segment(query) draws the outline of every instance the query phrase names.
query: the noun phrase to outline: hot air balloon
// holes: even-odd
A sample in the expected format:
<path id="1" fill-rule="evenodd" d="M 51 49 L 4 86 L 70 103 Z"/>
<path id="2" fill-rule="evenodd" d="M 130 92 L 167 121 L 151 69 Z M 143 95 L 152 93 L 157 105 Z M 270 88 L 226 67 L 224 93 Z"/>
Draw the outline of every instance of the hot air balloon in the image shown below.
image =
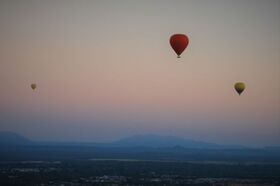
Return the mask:
<path id="1" fill-rule="evenodd" d="M 171 36 L 169 41 L 171 46 L 177 55 L 178 58 L 180 58 L 180 56 L 182 53 L 186 48 L 188 46 L 189 40 L 187 36 L 183 34 L 175 34 Z"/>
<path id="2" fill-rule="evenodd" d="M 245 84 L 242 82 L 239 82 L 235 83 L 234 87 L 238 94 L 241 95 L 241 94 L 244 90 L 245 88 Z"/>
<path id="3" fill-rule="evenodd" d="M 32 85 L 31 83 L 31 87 L 34 91 L 37 87 L 37 85 L 33 83 Z"/>

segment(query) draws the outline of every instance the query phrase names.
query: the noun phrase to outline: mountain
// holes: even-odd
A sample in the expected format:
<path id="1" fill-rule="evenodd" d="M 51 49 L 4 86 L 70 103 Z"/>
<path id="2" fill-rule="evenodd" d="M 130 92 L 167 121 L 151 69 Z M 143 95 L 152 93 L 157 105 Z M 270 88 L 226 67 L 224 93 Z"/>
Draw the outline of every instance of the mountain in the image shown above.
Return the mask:
<path id="1" fill-rule="evenodd" d="M 121 139 L 110 144 L 114 146 L 127 147 L 156 147 L 160 148 L 167 147 L 176 147 L 195 148 L 223 148 L 226 146 L 216 144 L 214 143 L 209 143 L 200 141 L 196 141 L 182 138 L 178 137 L 170 136 L 150 135 L 137 135 L 133 136 Z"/>
<path id="2" fill-rule="evenodd" d="M 31 145 L 33 142 L 30 140 L 16 133 L 5 131 L 0 131 L 0 146 L 9 146 L 26 145 Z"/>
<path id="3" fill-rule="evenodd" d="M 245 147 L 238 145 L 222 145 L 218 144 L 199 141 L 191 140 L 173 136 L 147 135 L 137 135 L 125 138 L 109 143 L 102 143 L 80 142 L 42 142 L 32 141 L 27 138 L 20 135 L 16 133 L 10 132 L 0 132 L 0 146 L 18 146 L 22 145 L 43 146 L 77 146 L 83 147 L 81 146 L 94 147 L 138 147 L 161 148 L 184 148 L 207 149 L 239 149 Z"/>

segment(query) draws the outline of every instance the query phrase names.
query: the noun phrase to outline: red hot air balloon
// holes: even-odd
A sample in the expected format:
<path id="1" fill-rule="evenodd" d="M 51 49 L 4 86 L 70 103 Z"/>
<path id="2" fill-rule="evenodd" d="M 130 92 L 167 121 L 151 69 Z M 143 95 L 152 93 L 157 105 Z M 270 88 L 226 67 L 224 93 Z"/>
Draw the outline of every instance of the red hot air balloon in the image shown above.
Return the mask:
<path id="1" fill-rule="evenodd" d="M 188 45 L 189 41 L 189 40 L 187 36 L 183 34 L 175 34 L 170 37 L 170 44 L 173 49 L 176 53 L 178 58 L 180 58 L 181 53 L 185 50 Z"/>

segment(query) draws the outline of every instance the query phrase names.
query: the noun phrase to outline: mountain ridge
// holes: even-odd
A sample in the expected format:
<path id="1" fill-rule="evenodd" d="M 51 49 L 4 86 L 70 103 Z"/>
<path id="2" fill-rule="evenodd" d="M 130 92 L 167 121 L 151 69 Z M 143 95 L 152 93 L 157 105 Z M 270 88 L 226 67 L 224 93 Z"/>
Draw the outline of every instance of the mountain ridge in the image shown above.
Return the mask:
<path id="1" fill-rule="evenodd" d="M 29 139 L 17 133 L 8 131 L 0 131 L 0 145 L 3 146 L 20 145 L 30 145 L 34 142 Z"/>
<path id="2" fill-rule="evenodd" d="M 121 146 L 126 147 L 130 146 L 151 147 L 157 148 L 166 147 L 170 147 L 197 148 L 208 148 L 212 149 L 212 148 L 216 149 L 223 148 L 245 148 L 244 146 L 240 145 L 234 145 L 228 144 L 230 145 L 224 145 L 213 143 L 201 141 L 199 141 L 173 136 L 164 136 L 152 134 L 146 134 L 144 135 L 136 135 L 124 138 L 121 139 L 111 143 L 112 145 L 117 146 Z"/>
<path id="3" fill-rule="evenodd" d="M 14 132 L 4 131 L 0 131 L 0 146 L 9 146 L 30 145 L 34 145 L 38 146 L 43 145 L 52 145 L 58 146 L 56 145 L 73 146 L 86 146 L 109 147 L 137 147 L 160 148 L 186 148 L 209 149 L 238 148 L 246 148 L 241 145 L 223 145 L 219 144 L 193 140 L 174 136 L 166 136 L 151 134 L 135 135 L 127 137 L 108 143 L 104 143 L 82 142 L 45 142 L 33 141 L 21 135 Z"/>

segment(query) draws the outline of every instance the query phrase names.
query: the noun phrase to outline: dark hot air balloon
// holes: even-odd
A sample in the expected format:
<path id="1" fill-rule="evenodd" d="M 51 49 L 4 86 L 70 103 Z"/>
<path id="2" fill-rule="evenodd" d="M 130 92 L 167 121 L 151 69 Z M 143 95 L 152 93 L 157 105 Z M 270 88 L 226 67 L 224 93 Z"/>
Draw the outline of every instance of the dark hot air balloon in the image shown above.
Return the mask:
<path id="1" fill-rule="evenodd" d="M 234 87 L 236 91 L 240 96 L 241 94 L 244 90 L 245 88 L 245 84 L 242 82 L 238 82 L 236 83 L 235 83 Z"/>
<path id="2" fill-rule="evenodd" d="M 31 83 L 31 87 L 34 91 L 37 87 L 37 86 L 34 82 L 32 85 Z"/>
<path id="3" fill-rule="evenodd" d="M 175 34 L 170 37 L 170 41 L 169 41 L 171 46 L 177 55 L 178 58 L 180 58 L 180 56 L 182 53 L 186 48 L 188 46 L 189 40 L 187 36 L 183 34 Z"/>

